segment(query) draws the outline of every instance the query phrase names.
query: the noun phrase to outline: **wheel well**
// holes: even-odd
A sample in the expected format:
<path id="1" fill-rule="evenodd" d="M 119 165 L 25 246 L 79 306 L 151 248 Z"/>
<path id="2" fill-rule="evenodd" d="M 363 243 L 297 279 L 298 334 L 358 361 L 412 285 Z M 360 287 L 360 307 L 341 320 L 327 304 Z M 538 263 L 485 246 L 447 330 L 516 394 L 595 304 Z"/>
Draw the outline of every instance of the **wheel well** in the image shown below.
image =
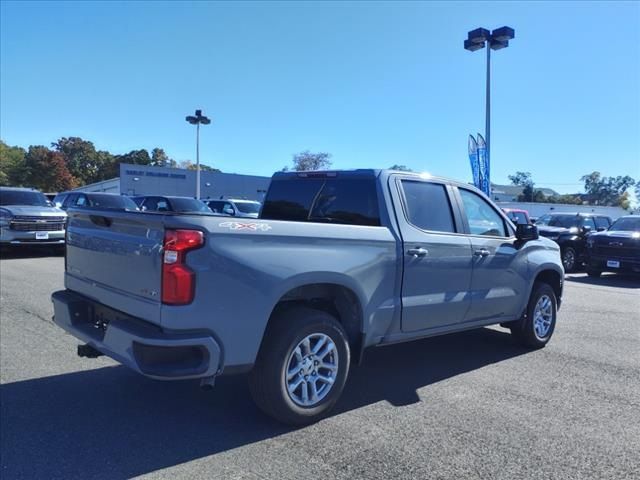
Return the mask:
<path id="1" fill-rule="evenodd" d="M 546 270 L 539 272 L 535 279 L 536 282 L 543 282 L 549 284 L 553 289 L 559 302 L 562 292 L 561 275 L 554 270 Z"/>
<path id="2" fill-rule="evenodd" d="M 360 347 L 363 315 L 360 303 L 355 293 L 349 288 L 336 284 L 320 283 L 322 284 L 311 284 L 298 287 L 291 290 L 282 296 L 274 308 L 269 319 L 269 324 L 278 311 L 295 305 L 304 305 L 314 309 L 324 311 L 335 317 L 343 326 L 348 336 L 349 345 L 353 352 L 358 352 Z"/>

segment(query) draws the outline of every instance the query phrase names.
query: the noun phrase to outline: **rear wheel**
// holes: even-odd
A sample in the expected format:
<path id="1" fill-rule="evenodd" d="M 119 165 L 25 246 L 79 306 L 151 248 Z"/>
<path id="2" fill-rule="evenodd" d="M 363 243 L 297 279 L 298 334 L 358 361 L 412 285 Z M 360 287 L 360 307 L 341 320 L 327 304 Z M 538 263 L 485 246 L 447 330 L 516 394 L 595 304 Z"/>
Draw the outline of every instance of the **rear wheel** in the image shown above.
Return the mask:
<path id="1" fill-rule="evenodd" d="M 350 352 L 346 334 L 341 324 L 332 316 L 325 312 L 303 307 L 293 307 L 276 314 L 267 331 L 255 365 L 249 376 L 249 385 L 252 396 L 259 408 L 269 415 L 284 423 L 295 425 L 303 425 L 317 421 L 330 411 L 342 393 L 348 373 L 350 361 Z"/>
<path id="2" fill-rule="evenodd" d="M 535 282 L 533 289 L 527 308 L 525 316 L 520 320 L 511 324 L 511 332 L 518 341 L 525 346 L 533 348 L 542 348 L 548 343 L 552 336 L 555 329 L 557 312 L 557 301 L 555 292 L 549 284 L 541 282 Z"/>
<path id="3" fill-rule="evenodd" d="M 562 261 L 564 269 L 566 273 L 572 272 L 576 269 L 577 263 L 577 255 L 575 249 L 572 247 L 567 247 L 562 250 Z"/>

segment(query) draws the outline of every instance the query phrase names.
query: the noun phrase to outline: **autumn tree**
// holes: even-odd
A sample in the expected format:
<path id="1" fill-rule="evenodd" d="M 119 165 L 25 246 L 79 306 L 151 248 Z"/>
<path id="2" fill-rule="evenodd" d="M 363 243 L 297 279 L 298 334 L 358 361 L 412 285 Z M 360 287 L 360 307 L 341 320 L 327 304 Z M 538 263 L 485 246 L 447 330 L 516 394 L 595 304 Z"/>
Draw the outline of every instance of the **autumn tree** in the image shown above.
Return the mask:
<path id="1" fill-rule="evenodd" d="M 390 167 L 389 168 L 389 169 L 399 171 L 413 172 L 414 171 L 410 168 L 404 165 L 395 164 Z"/>
<path id="2" fill-rule="evenodd" d="M 112 177 L 110 175 L 114 168 L 114 157 L 109 152 L 103 151 L 97 151 L 93 143 L 78 137 L 62 137 L 56 142 L 52 143 L 52 147 L 57 151 L 62 154 L 70 173 L 83 184 L 88 184 L 104 180 Z"/>
<path id="3" fill-rule="evenodd" d="M 581 177 L 580 180 L 584 182 L 585 191 L 588 195 L 590 204 L 613 206 L 621 206 L 624 208 L 628 208 L 630 201 L 629 195 L 625 195 L 627 191 L 636 184 L 635 180 L 631 177 L 627 175 L 623 176 L 607 177 L 602 176 L 600 172 L 595 171 Z"/>
<path id="4" fill-rule="evenodd" d="M 546 198 L 542 191 L 534 188 L 535 184 L 533 181 L 531 173 L 519 171 L 512 175 L 507 176 L 513 185 L 524 187 L 523 188 L 522 193 L 518 197 L 518 201 L 525 202 L 544 202 Z"/>
<path id="5" fill-rule="evenodd" d="M 78 186 L 78 182 L 69 171 L 66 164 L 64 156 L 59 152 L 51 150 L 44 146 L 30 146 L 24 158 L 25 174 L 26 172 L 25 184 L 46 192 L 58 192 L 72 189 Z"/>

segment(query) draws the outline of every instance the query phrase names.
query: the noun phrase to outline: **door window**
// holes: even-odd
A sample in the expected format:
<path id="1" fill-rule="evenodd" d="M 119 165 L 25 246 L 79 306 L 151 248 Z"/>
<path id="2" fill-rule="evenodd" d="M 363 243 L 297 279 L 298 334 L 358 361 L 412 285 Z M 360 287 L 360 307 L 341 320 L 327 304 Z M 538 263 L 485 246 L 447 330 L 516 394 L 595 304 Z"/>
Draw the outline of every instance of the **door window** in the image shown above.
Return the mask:
<path id="1" fill-rule="evenodd" d="M 595 217 L 595 224 L 597 229 L 608 229 L 610 225 L 609 219 L 606 217 Z"/>
<path id="2" fill-rule="evenodd" d="M 504 220 L 490 204 L 480 196 L 468 190 L 460 188 L 459 190 L 463 202 L 465 214 L 468 222 L 470 233 L 474 235 L 479 235 L 507 237 Z"/>
<path id="3" fill-rule="evenodd" d="M 81 195 L 78 196 L 77 199 L 74 204 L 76 206 L 86 206 L 88 202 L 87 203 L 87 198 L 86 196 L 81 194 Z"/>
<path id="4" fill-rule="evenodd" d="M 591 230 L 595 231 L 596 227 L 594 221 L 595 220 L 591 217 L 585 217 L 583 220 L 583 226 L 587 226 L 591 228 Z"/>
<path id="5" fill-rule="evenodd" d="M 455 228 L 451 208 L 446 190 L 444 185 L 440 184 L 408 180 L 401 180 L 405 201 L 406 215 L 409 222 L 413 225 L 424 230 L 439 232 L 446 232 L 455 233 Z"/>

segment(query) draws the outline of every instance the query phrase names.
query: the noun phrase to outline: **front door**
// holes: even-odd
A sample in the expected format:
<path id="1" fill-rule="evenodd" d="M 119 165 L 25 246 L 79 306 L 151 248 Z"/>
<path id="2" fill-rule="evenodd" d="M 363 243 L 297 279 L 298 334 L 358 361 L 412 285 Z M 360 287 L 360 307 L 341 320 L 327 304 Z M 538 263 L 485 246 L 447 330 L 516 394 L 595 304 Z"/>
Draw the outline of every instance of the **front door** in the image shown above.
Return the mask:
<path id="1" fill-rule="evenodd" d="M 504 218 L 488 200 L 474 191 L 459 187 L 463 219 L 466 225 L 473 252 L 473 273 L 471 289 L 471 307 L 464 321 L 475 321 L 493 318 L 516 319 L 522 312 L 522 299 L 527 295 L 528 281 L 527 274 L 528 268 L 526 254 L 518 248 L 512 227 L 506 222 Z"/>
<path id="2" fill-rule="evenodd" d="M 402 330 L 408 332 L 435 328 L 462 322 L 470 305 L 469 291 L 472 271 L 472 253 L 469 239 L 460 232 L 462 226 L 453 213 L 449 187 L 442 183 L 400 177 L 395 182 L 396 193 L 399 197 L 396 205 L 402 204 L 402 212 L 398 208 L 397 215 L 403 240 L 403 256 L 404 270 L 402 288 Z"/>

